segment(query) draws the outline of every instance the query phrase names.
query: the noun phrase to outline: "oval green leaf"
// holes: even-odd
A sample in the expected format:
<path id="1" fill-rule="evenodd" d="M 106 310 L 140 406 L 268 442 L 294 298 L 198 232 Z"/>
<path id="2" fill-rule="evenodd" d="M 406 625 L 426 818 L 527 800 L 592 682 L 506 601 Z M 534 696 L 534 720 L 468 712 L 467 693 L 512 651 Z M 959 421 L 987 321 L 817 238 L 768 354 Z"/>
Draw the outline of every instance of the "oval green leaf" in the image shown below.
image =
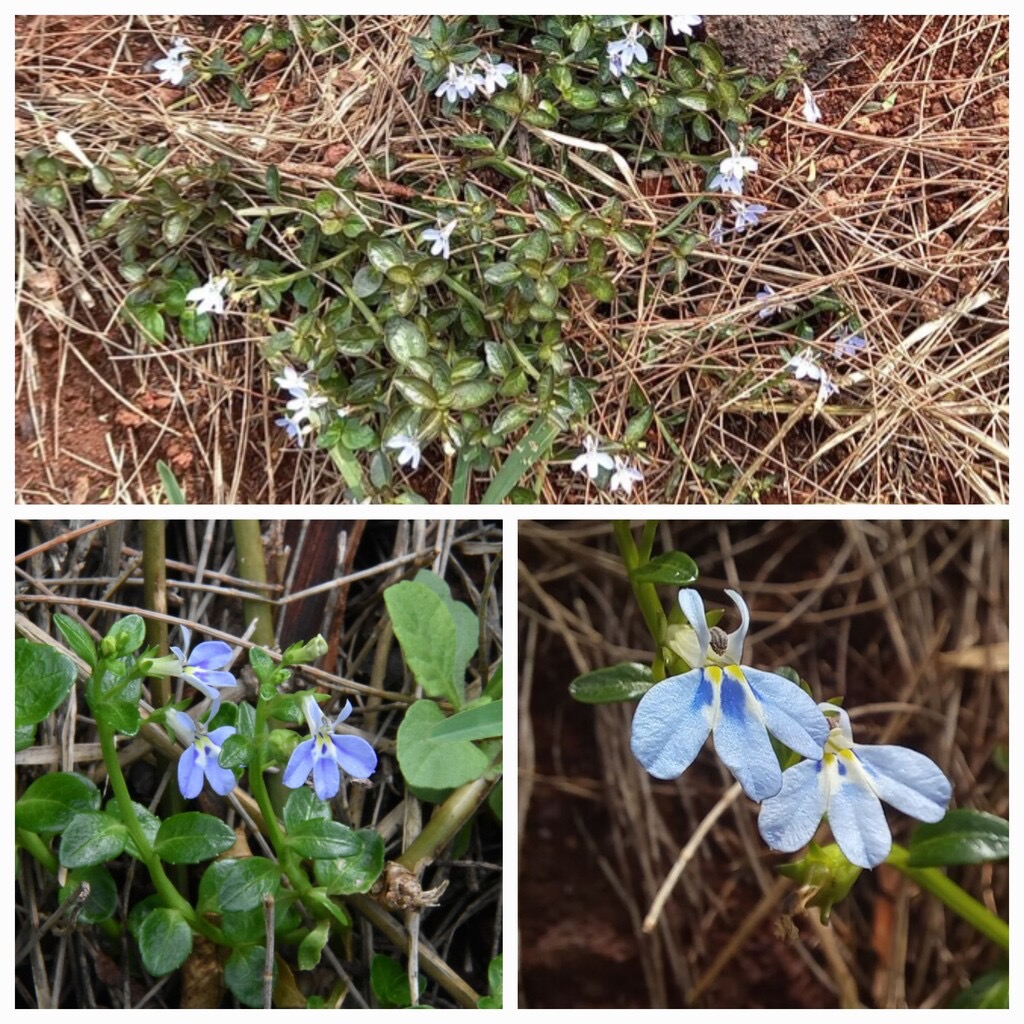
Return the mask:
<path id="1" fill-rule="evenodd" d="M 984 863 L 1006 859 L 1009 855 L 1009 822 L 997 816 L 965 808 L 949 811 L 941 821 L 931 824 L 922 824 L 914 831 L 909 845 L 910 863 L 911 867 L 938 867 L 952 865 Z"/>
<path id="2" fill-rule="evenodd" d="M 638 583 L 658 583 L 679 586 L 687 586 L 698 578 L 699 569 L 691 557 L 681 552 L 668 552 L 653 559 L 649 562 L 634 569 L 630 572 L 631 581 Z"/>
<path id="3" fill-rule="evenodd" d="M 597 704 L 639 700 L 654 684 L 651 667 L 637 663 L 623 663 L 578 676 L 570 685 L 570 694 L 577 701 L 588 704 Z"/>
<path id="4" fill-rule="evenodd" d="M 232 846 L 235 841 L 234 831 L 224 822 L 212 816 L 196 812 L 185 812 L 165 819 L 159 827 L 154 848 L 161 859 L 170 864 L 193 864 L 211 859 Z"/>

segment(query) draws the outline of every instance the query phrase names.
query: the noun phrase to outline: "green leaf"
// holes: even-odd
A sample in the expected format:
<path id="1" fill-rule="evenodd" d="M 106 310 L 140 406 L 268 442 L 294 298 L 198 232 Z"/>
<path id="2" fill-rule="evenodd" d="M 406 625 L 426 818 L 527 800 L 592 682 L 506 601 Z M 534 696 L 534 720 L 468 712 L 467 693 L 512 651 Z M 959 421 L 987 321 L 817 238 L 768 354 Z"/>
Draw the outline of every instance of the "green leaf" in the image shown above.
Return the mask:
<path id="1" fill-rule="evenodd" d="M 431 701 L 421 700 L 409 707 L 399 728 L 397 738 L 397 756 L 403 776 L 411 785 L 434 789 L 452 788 L 477 779 L 485 772 L 489 764 L 488 756 L 471 742 L 436 740 L 432 737 L 433 729 L 446 718 L 440 708 Z"/>
<path id="2" fill-rule="evenodd" d="M 264 857 L 248 857 L 217 862 L 216 866 L 228 865 L 214 876 L 219 894 L 218 909 L 226 911 L 237 910 L 248 910 L 261 905 L 265 895 L 275 895 L 280 885 L 280 872 L 276 864 Z"/>
<path id="3" fill-rule="evenodd" d="M 621 663 L 579 676 L 571 682 L 569 688 L 571 696 L 580 703 L 593 704 L 638 700 L 654 685 L 651 667 L 637 663 Z"/>
<path id="4" fill-rule="evenodd" d="M 502 821 L 503 815 L 503 780 L 499 779 L 488 796 L 487 801 L 488 805 L 498 821 Z"/>
<path id="5" fill-rule="evenodd" d="M 37 725 L 15 726 L 15 752 L 18 752 L 34 745 Z"/>
<path id="6" fill-rule="evenodd" d="M 265 178 L 265 186 L 268 196 L 276 203 L 281 203 L 281 181 L 279 169 L 273 165 L 267 167 Z"/>
<path id="7" fill-rule="evenodd" d="M 696 564 L 687 554 L 680 552 L 668 552 L 650 560 L 649 562 L 630 571 L 630 579 L 636 583 L 653 583 L 670 584 L 676 586 L 685 586 L 695 581 L 700 573 Z"/>
<path id="8" fill-rule="evenodd" d="M 551 445 L 560 432 L 560 426 L 547 416 L 539 417 L 515 446 L 503 465 L 495 475 L 481 499 L 482 504 L 497 504 L 502 502 L 513 490 L 534 464 L 549 456 L 551 451 Z"/>
<path id="9" fill-rule="evenodd" d="M 319 859 L 351 856 L 359 851 L 359 843 L 351 829 L 331 819 L 309 819 L 298 823 L 288 832 L 287 845 L 303 857 Z"/>
<path id="10" fill-rule="evenodd" d="M 502 286 L 510 284 L 517 280 L 521 275 L 520 269 L 512 263 L 504 262 L 498 262 L 488 267 L 484 273 L 484 277 L 487 282 L 498 286 Z"/>
<path id="11" fill-rule="evenodd" d="M 421 330 L 409 320 L 398 318 L 392 318 L 385 325 L 385 344 L 389 352 L 396 361 L 402 364 L 408 363 L 412 358 L 425 358 L 429 352 L 426 338 Z"/>
<path id="12" fill-rule="evenodd" d="M 154 850 L 168 864 L 193 864 L 211 859 L 232 846 L 235 841 L 234 831 L 224 822 L 210 815 L 194 812 L 184 812 L 163 820 L 157 833 Z"/>
<path id="13" fill-rule="evenodd" d="M 384 846 L 382 836 L 374 829 L 362 829 L 353 834 L 358 846 L 357 852 L 345 857 L 330 859 L 317 859 L 313 861 L 314 874 L 317 884 L 324 887 L 329 895 L 342 895 L 367 892 L 380 875 L 384 864 Z"/>
<path id="14" fill-rule="evenodd" d="M 406 1008 L 411 1006 L 411 999 L 407 973 L 401 964 L 381 954 L 376 954 L 371 963 L 371 987 L 381 1007 L 385 1009 L 394 1008 Z M 421 975 L 417 980 L 421 996 L 426 986 L 426 978 Z"/>
<path id="15" fill-rule="evenodd" d="M 332 816 L 330 806 L 326 802 L 319 799 L 310 789 L 303 787 L 293 791 L 286 801 L 283 814 L 286 830 L 290 832 L 306 822 L 314 820 L 330 820 Z"/>
<path id="16" fill-rule="evenodd" d="M 429 735 L 432 740 L 445 742 L 458 741 L 472 741 L 502 736 L 502 700 L 497 700 L 468 708 L 437 724 Z"/>
<path id="17" fill-rule="evenodd" d="M 980 1009 L 984 1008 L 1009 1009 L 1009 971 L 1007 967 L 1001 967 L 982 975 L 966 989 L 958 994 L 950 1004 L 950 1009 Z"/>
<path id="18" fill-rule="evenodd" d="M 20 637 L 15 644 L 15 727 L 33 726 L 47 718 L 68 696 L 77 674 L 73 663 L 68 657 L 47 644 L 34 643 Z"/>
<path id="19" fill-rule="evenodd" d="M 385 239 L 374 237 L 367 243 L 367 256 L 371 264 L 381 273 L 385 273 L 393 267 L 404 263 L 405 255 L 402 249 L 395 243 Z"/>
<path id="20" fill-rule="evenodd" d="M 94 865 L 73 870 L 68 873 L 64 885 L 60 888 L 59 899 L 62 902 L 71 896 L 83 882 L 89 884 L 89 894 L 81 908 L 77 918 L 83 923 L 92 924 L 107 920 L 112 917 L 117 907 L 117 886 L 110 872 L 104 866 Z"/>
<path id="21" fill-rule="evenodd" d="M 19 828 L 38 833 L 61 833 L 75 815 L 82 812 L 99 811 L 101 804 L 100 792 L 90 780 L 78 774 L 57 772 L 39 778 L 30 784 L 15 805 L 15 824 Z"/>
<path id="22" fill-rule="evenodd" d="M 144 919 L 138 932 L 138 941 L 142 959 L 147 971 L 156 977 L 167 974 L 181 966 L 192 951 L 192 931 L 182 914 L 177 910 L 159 906 L 150 912 Z"/>
<path id="23" fill-rule="evenodd" d="M 938 867 L 952 865 L 983 863 L 1006 859 L 1009 855 L 1009 822 L 997 816 L 965 808 L 950 810 L 940 822 L 918 826 L 912 835 L 909 847 L 909 864 L 913 867 Z"/>
<path id="24" fill-rule="evenodd" d="M 56 611 L 53 616 L 54 622 L 71 649 L 89 665 L 94 667 L 96 659 L 96 648 L 89 631 L 77 618 L 72 618 Z"/>
<path id="25" fill-rule="evenodd" d="M 141 724 L 139 712 L 139 702 L 141 698 L 141 679 L 130 675 L 135 670 L 124 661 L 103 660 L 86 683 L 85 689 L 86 699 L 94 716 L 116 731 L 130 736 L 136 734 Z"/>
<path id="26" fill-rule="evenodd" d="M 453 668 L 453 684 L 460 695 L 464 694 L 464 683 L 467 666 L 477 651 L 479 640 L 479 623 L 477 615 L 469 606 L 452 598 L 450 587 L 440 576 L 428 569 L 420 569 L 413 581 L 426 585 L 440 597 L 447 607 L 455 625 L 456 635 L 455 654 Z"/>
<path id="27" fill-rule="evenodd" d="M 158 460 L 156 467 L 168 504 L 187 504 L 187 500 L 182 489 L 169 465 L 162 460 Z"/>
<path id="28" fill-rule="evenodd" d="M 560 217 L 564 219 L 570 218 L 581 212 L 581 208 L 579 204 L 564 192 L 555 188 L 545 188 L 544 194 L 547 201 L 552 210 Z"/>
<path id="29" fill-rule="evenodd" d="M 165 323 L 163 315 L 155 305 L 148 304 L 141 307 L 130 309 L 130 315 L 142 330 L 146 340 L 161 342 L 165 339 Z"/>
<path id="30" fill-rule="evenodd" d="M 250 739 L 237 733 L 227 737 L 221 749 L 221 753 L 218 759 L 220 767 L 231 770 L 246 767 L 252 760 L 255 755 L 256 749 L 255 743 Z"/>
<path id="31" fill-rule="evenodd" d="M 300 970 L 307 971 L 316 967 L 320 960 L 323 948 L 329 936 L 330 921 L 326 919 L 318 923 L 303 939 L 299 945 L 298 952 L 298 966 Z"/>
<path id="32" fill-rule="evenodd" d="M 489 152 L 494 152 L 494 145 L 492 141 L 484 135 L 478 134 L 461 134 L 449 140 L 454 146 L 472 151 Z"/>
<path id="33" fill-rule="evenodd" d="M 234 951 L 226 962 L 224 970 L 224 979 L 227 986 L 240 1002 L 250 1007 L 263 1008 L 263 975 L 266 951 L 264 946 L 258 945 Z M 273 966 L 273 978 L 276 983 L 277 976 L 277 964 L 275 959 Z"/>
<path id="34" fill-rule="evenodd" d="M 76 814 L 65 827 L 60 843 L 59 860 L 63 866 L 73 868 L 101 864 L 118 856 L 124 849 L 128 831 L 125 826 L 108 815 L 100 812 L 89 811 Z"/>
<path id="35" fill-rule="evenodd" d="M 482 380 L 467 380 L 453 385 L 445 398 L 445 403 L 448 408 L 456 410 L 469 410 L 481 407 L 491 400 L 496 390 L 496 385 L 490 382 Z"/>
<path id="36" fill-rule="evenodd" d="M 101 650 L 113 653 L 120 657 L 133 653 L 139 649 L 145 641 L 146 629 L 144 621 L 140 615 L 130 614 L 118 620 L 111 628 L 101 642 Z"/>
<path id="37" fill-rule="evenodd" d="M 478 1000 L 478 1008 L 489 1009 L 501 1009 L 503 994 L 503 959 L 501 955 L 492 959 L 488 967 L 488 982 L 491 994 Z"/>
<path id="38" fill-rule="evenodd" d="M 190 308 L 183 311 L 178 322 L 183 339 L 190 344 L 197 345 L 205 343 L 212 332 L 213 324 L 211 316 L 207 313 L 198 313 L 196 308 Z"/>
<path id="39" fill-rule="evenodd" d="M 385 589 L 384 599 L 406 662 L 418 682 L 429 696 L 447 699 L 457 707 L 461 706 L 463 690 L 454 683 L 454 668 L 456 648 L 456 625 L 446 603 L 424 583 L 411 581 L 403 581 Z"/>
<path id="40" fill-rule="evenodd" d="M 162 226 L 162 234 L 165 244 L 172 248 L 177 247 L 184 239 L 188 233 L 191 221 L 189 216 L 179 212 L 174 212 L 164 220 Z"/>

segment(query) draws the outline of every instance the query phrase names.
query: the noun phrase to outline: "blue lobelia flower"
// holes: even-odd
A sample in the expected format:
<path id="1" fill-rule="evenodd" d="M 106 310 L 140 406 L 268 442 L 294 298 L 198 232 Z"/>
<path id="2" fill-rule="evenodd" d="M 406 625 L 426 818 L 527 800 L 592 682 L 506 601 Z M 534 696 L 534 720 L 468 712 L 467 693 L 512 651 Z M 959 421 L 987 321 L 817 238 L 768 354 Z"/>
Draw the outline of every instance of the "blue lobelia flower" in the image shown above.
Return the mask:
<path id="1" fill-rule="evenodd" d="M 826 813 L 837 844 L 851 864 L 871 869 L 886 860 L 892 845 L 891 834 L 881 804 L 883 800 L 909 816 L 932 823 L 943 819 L 952 793 L 951 783 L 933 761 L 917 751 L 894 745 L 873 746 L 854 743 L 848 713 L 832 704 L 821 704 L 821 710 L 835 719 L 821 758 L 802 762 L 785 770 L 781 792 L 762 804 L 758 822 L 761 835 L 771 848 L 790 853 L 809 843 Z"/>
<path id="2" fill-rule="evenodd" d="M 221 641 L 210 641 L 201 643 L 188 655 L 191 633 L 187 627 L 182 626 L 184 650 L 178 647 L 170 647 L 179 662 L 179 669 L 168 674 L 181 677 L 198 689 L 213 702 L 208 718 L 215 716 L 220 705 L 221 700 L 219 689 L 236 685 L 236 679 L 231 673 L 222 670 L 232 659 L 232 647 Z"/>
<path id="3" fill-rule="evenodd" d="M 310 695 L 303 700 L 303 708 L 311 736 L 296 747 L 289 760 L 282 779 L 285 786 L 295 789 L 303 785 L 312 772 L 315 794 L 322 800 L 331 799 L 338 793 L 341 770 L 358 779 L 368 778 L 377 767 L 377 755 L 368 742 L 357 736 L 337 736 L 333 734 L 334 727 L 349 717 L 353 708 L 348 700 L 333 722 L 324 716 L 314 698 Z"/>
<path id="4" fill-rule="evenodd" d="M 759 802 L 778 793 L 784 780 L 768 734 L 807 757 L 821 757 L 829 726 L 811 697 L 796 685 L 781 676 L 739 665 L 749 622 L 749 610 L 738 592 L 725 591 L 741 613 L 741 627 L 730 635 L 718 627 L 708 628 L 702 600 L 696 590 L 684 589 L 679 592 L 679 603 L 693 631 L 694 648 L 686 658 L 695 668 L 657 684 L 640 700 L 632 724 L 631 749 L 641 764 L 652 776 L 663 779 L 677 778 L 694 760 L 711 732 L 717 752 L 751 798 Z"/>
<path id="5" fill-rule="evenodd" d="M 168 713 L 168 723 L 185 749 L 178 762 L 178 782 L 180 791 L 185 798 L 192 799 L 200 794 L 205 776 L 214 791 L 224 797 L 236 786 L 236 779 L 232 771 L 220 766 L 219 758 L 224 741 L 237 730 L 232 726 L 222 726 L 207 734 L 202 724 L 197 725 L 189 715 L 172 708 Z"/>

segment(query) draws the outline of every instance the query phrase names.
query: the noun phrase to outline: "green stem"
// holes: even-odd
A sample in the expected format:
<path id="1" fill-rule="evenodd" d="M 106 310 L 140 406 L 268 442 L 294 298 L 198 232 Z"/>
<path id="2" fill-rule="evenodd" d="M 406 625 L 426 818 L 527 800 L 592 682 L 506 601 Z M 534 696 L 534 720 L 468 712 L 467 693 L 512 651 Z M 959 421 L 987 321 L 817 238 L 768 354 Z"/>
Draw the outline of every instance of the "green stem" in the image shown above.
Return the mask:
<path id="1" fill-rule="evenodd" d="M 16 828 L 16 843 L 27 851 L 42 867 L 52 874 L 56 875 L 60 867 L 59 862 L 56 856 L 36 833 L 20 828 Z"/>
<path id="2" fill-rule="evenodd" d="M 199 915 L 177 890 L 164 871 L 162 863 L 155 853 L 138 820 L 117 755 L 113 729 L 97 717 L 97 728 L 109 781 L 114 791 L 122 821 L 128 831 L 161 899 L 168 908 L 178 910 L 193 930 L 222 945 L 229 945 L 222 932 Z"/>
<path id="3" fill-rule="evenodd" d="M 267 584 L 263 543 L 258 520 L 233 520 L 233 527 L 239 576 L 258 586 Z M 252 641 L 266 647 L 274 647 L 274 631 L 271 606 L 267 601 L 253 597 L 242 601 L 246 624 L 256 620 L 256 625 L 251 636 Z"/>
<path id="4" fill-rule="evenodd" d="M 909 851 L 895 842 L 886 862 L 938 898 L 963 919 L 1005 951 L 1009 952 L 1009 928 L 1008 924 L 967 893 L 940 870 L 932 867 L 923 868 L 911 867 Z"/>
<path id="5" fill-rule="evenodd" d="M 248 767 L 248 778 L 251 796 L 256 800 L 262 814 L 265 828 L 278 859 L 278 864 L 307 908 L 318 918 L 330 915 L 344 927 L 348 927 L 350 922 L 344 912 L 329 897 L 315 891 L 297 859 L 287 845 L 287 838 L 281 827 L 264 778 L 263 748 L 259 740 L 265 733 L 268 725 L 267 712 L 268 701 L 261 697 L 257 700 L 255 720 L 255 752 Z"/>
<path id="6" fill-rule="evenodd" d="M 657 522 L 649 522 L 645 525 L 640 548 L 635 544 L 628 520 L 616 520 L 611 524 L 630 580 L 630 584 L 650 634 L 655 644 L 657 652 L 652 670 L 656 683 L 664 678 L 665 668 L 661 650 L 666 634 L 667 620 L 654 584 L 633 582 L 632 571 L 649 561 L 657 528 Z"/>

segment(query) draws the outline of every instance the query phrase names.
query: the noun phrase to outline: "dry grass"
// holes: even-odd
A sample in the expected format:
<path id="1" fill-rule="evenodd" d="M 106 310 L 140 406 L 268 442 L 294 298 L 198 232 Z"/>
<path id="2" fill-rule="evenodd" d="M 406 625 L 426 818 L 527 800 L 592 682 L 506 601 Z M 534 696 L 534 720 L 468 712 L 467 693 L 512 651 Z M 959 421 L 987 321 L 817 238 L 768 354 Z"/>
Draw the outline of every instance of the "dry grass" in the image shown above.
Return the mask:
<path id="1" fill-rule="evenodd" d="M 992 965 L 998 951 L 950 912 L 890 868 L 864 873 L 824 930 L 810 914 L 794 913 L 790 886 L 773 869 L 789 857 L 768 852 L 756 831 L 756 805 L 730 791 L 732 780 L 707 749 L 677 782 L 659 782 L 642 772 L 629 750 L 630 706 L 576 706 L 566 690 L 573 675 L 626 660 L 650 660 L 650 646 L 605 524 L 524 523 L 520 535 L 521 706 L 520 787 L 521 856 L 520 917 L 524 953 L 522 1005 L 762 1007 L 940 1007 Z M 672 546 L 696 558 L 708 607 L 722 607 L 724 586 L 740 590 L 752 608 L 750 657 L 753 665 L 795 667 L 821 699 L 843 694 L 860 741 L 907 745 L 932 756 L 954 782 L 954 804 L 1008 816 L 1008 572 L 1006 523 L 1005 522 L 665 523 L 656 551 Z M 954 879 L 1004 918 L 1008 911 L 1008 866 L 997 864 L 949 870 Z M 724 799 L 724 814 L 702 839 L 650 935 L 640 925 L 680 852 Z M 905 844 L 914 822 L 890 813 L 896 840 Z"/>
<path id="2" fill-rule="evenodd" d="M 622 257 L 615 273 L 619 298 L 607 311 L 577 296 L 567 340 L 579 373 L 602 384 L 592 429 L 618 439 L 638 401 L 654 403 L 658 418 L 649 438 L 640 501 L 1003 502 L 1008 501 L 1008 83 L 1005 17 L 868 19 L 865 48 L 821 85 L 824 124 L 809 128 L 794 107 L 759 112 L 767 142 L 753 187 L 772 212 L 764 227 L 718 249 L 702 249 L 678 290 L 654 270 L 669 251 L 657 238 L 640 258 Z M 257 107 L 242 113 L 217 89 L 157 90 L 139 68 L 177 28 L 203 49 L 236 45 L 241 22 L 158 18 L 25 18 L 16 53 L 17 99 L 34 104 L 36 116 L 18 109 L 16 151 L 40 145 L 53 149 L 56 129 L 69 129 L 93 160 L 144 140 L 169 144 L 173 163 L 192 163 L 226 152 L 255 184 L 274 162 L 287 185 L 311 192 L 339 166 L 359 168 L 362 188 L 381 202 L 381 226 L 406 222 L 410 199 L 429 198 L 449 175 L 462 175 L 502 203 L 501 180 L 465 170 L 446 139 L 457 130 L 476 130 L 471 113 L 453 123 L 422 90 L 405 39 L 424 30 L 425 18 L 351 18 L 339 44 L 354 56 L 337 63 L 298 49 L 283 68 L 258 73 L 246 86 Z M 259 341 L 281 325 L 253 315 L 231 315 L 208 346 L 141 351 L 122 331 L 116 315 L 126 289 L 109 263 L 109 247 L 86 239 L 87 209 L 42 213 L 18 199 L 19 425 L 42 472 L 19 499 L 68 501 L 75 496 L 47 469 L 64 458 L 80 458 L 111 501 L 155 500 L 154 462 L 177 435 L 192 446 L 191 489 L 211 501 L 334 502 L 343 492 L 335 470 L 321 454 L 286 452 L 273 421 L 280 403 L 259 352 Z M 836 370 L 841 396 L 817 412 L 807 389 L 780 375 L 783 334 L 757 319 L 754 292 L 766 282 L 789 304 L 830 297 L 858 315 L 871 347 Z M 670 161 L 658 183 L 599 169 L 593 155 L 552 144 L 553 169 L 530 168 L 595 209 L 615 191 L 637 225 L 666 224 L 703 185 L 696 165 Z M 60 416 L 80 415 L 66 391 L 87 339 L 97 340 L 111 369 L 90 375 L 113 404 L 154 426 L 143 443 L 107 419 L 103 458 L 85 459 L 59 430 Z M 569 473 L 567 440 L 539 482 L 541 499 L 552 503 L 608 500 Z M 437 459 L 415 488 L 443 502 L 450 482 L 449 467 Z M 171 401 L 156 413 L 138 402 L 154 393 Z M 266 235 L 283 256 L 294 250 L 289 237 Z M 825 317 L 813 346 L 827 351 L 830 326 Z M 511 151 L 529 160 L 526 135 Z M 875 109 L 892 93 L 891 109 Z"/>

